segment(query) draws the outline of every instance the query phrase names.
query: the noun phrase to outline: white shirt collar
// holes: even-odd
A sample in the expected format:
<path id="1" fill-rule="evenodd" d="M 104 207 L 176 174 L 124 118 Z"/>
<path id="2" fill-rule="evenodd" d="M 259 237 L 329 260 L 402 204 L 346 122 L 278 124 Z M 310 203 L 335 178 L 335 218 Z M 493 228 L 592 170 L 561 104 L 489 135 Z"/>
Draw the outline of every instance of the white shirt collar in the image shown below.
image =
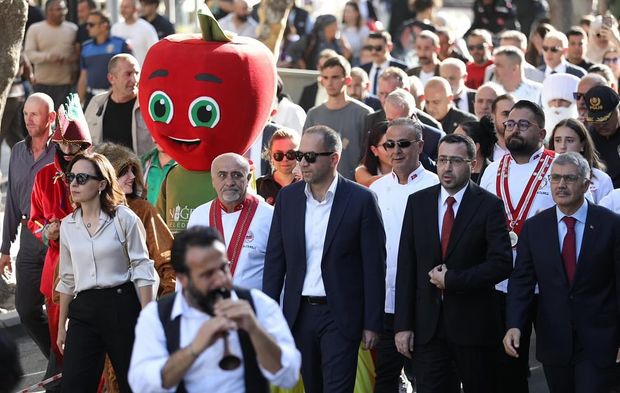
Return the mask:
<path id="1" fill-rule="evenodd" d="M 424 167 L 423 167 L 420 162 L 418 166 L 414 171 L 409 174 L 407 180 L 407 184 L 409 184 L 414 181 L 418 180 L 421 178 L 425 171 Z M 400 184 L 399 181 L 398 177 L 392 170 L 391 174 L 391 177 L 396 184 Z"/>
<path id="2" fill-rule="evenodd" d="M 468 188 L 469 182 L 465 184 L 465 186 L 454 195 L 452 195 L 452 197 L 456 200 L 456 204 L 460 204 L 461 201 L 467 188 Z M 447 198 L 451 196 L 442 185 L 441 187 L 441 192 L 440 196 L 442 205 L 446 204 L 446 202 Z"/>
<path id="3" fill-rule="evenodd" d="M 380 68 L 381 70 L 385 70 L 385 68 L 387 68 L 391 59 L 391 57 L 388 53 L 387 60 L 380 64 L 377 64 L 373 62 L 373 65 L 376 69 L 377 67 Z"/>
<path id="4" fill-rule="evenodd" d="M 547 66 L 545 70 L 545 75 L 547 76 L 551 74 L 554 70 L 557 73 L 566 73 L 566 68 L 567 70 L 566 63 L 566 59 L 562 58 L 560 63 L 554 68 Z"/>
<path id="5" fill-rule="evenodd" d="M 340 176 L 336 175 L 329 187 L 325 197 L 325 200 L 322 202 L 326 202 L 331 200 L 335 194 L 339 177 Z M 308 183 L 306 183 L 305 186 L 304 192 L 307 198 L 310 198 L 317 203 L 322 203 L 315 199 L 311 191 Z"/>
<path id="6" fill-rule="evenodd" d="M 569 216 L 574 218 L 579 222 L 585 225 L 588 209 L 588 203 L 585 198 L 580 208 L 573 214 Z M 566 215 L 562 213 L 558 206 L 556 204 L 556 208 L 557 222 L 559 223 Z"/>

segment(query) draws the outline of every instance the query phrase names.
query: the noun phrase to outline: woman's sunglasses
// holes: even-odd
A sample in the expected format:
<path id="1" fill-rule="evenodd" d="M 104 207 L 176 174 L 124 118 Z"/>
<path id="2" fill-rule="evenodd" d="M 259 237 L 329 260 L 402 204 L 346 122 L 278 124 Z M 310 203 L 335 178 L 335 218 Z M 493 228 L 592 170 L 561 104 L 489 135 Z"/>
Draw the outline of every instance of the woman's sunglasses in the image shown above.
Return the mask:
<path id="1" fill-rule="evenodd" d="M 71 172 L 66 174 L 66 180 L 68 184 L 70 184 L 75 180 L 77 180 L 77 185 L 82 185 L 86 184 L 89 180 L 103 180 L 103 179 L 97 176 L 92 175 L 84 173 L 78 173 L 76 174 Z"/>
<path id="2" fill-rule="evenodd" d="M 287 160 L 292 161 L 296 159 L 296 154 L 294 150 L 289 150 L 286 152 L 278 151 L 274 152 L 272 156 L 275 161 L 280 162 L 285 158 L 286 156 Z"/>

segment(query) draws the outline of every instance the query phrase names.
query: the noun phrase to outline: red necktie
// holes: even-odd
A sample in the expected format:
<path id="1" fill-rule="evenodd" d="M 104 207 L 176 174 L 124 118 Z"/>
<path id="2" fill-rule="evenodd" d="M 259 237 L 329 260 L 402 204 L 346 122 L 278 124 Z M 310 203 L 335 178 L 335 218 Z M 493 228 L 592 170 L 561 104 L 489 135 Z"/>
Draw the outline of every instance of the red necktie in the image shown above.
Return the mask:
<path id="1" fill-rule="evenodd" d="M 451 196 L 446 199 L 447 206 L 446 210 L 444 214 L 442 227 L 441 234 L 441 242 L 442 260 L 444 260 L 446 255 L 450 237 L 455 217 L 453 209 L 453 206 L 456 201 L 454 197 Z"/>
<path id="2" fill-rule="evenodd" d="M 576 268 L 576 240 L 575 227 L 576 219 L 572 217 L 565 216 L 563 220 L 567 228 L 567 232 L 564 238 L 562 248 L 562 257 L 567 276 L 569 283 L 572 283 L 574 276 Z"/>

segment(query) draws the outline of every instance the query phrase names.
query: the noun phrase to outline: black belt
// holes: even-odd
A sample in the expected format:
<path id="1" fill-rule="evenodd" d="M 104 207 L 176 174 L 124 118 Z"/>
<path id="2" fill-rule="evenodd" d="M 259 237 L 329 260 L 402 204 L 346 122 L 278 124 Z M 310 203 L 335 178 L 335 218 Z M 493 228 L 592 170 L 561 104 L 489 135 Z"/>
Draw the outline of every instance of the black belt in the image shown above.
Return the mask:
<path id="1" fill-rule="evenodd" d="M 327 297 L 325 296 L 303 296 L 301 297 L 302 301 L 306 302 L 311 305 L 326 305 L 327 303 Z"/>

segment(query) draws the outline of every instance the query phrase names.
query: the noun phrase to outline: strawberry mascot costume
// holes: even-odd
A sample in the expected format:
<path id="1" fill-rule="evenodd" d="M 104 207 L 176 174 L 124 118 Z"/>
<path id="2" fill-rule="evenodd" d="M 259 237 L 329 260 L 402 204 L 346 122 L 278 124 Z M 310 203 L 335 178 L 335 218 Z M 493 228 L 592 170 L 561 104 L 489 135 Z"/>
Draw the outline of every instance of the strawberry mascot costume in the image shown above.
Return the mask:
<path id="1" fill-rule="evenodd" d="M 177 34 L 166 37 L 151 47 L 147 54 L 141 73 L 139 98 L 145 121 L 156 143 L 179 164 L 169 172 L 163 184 L 157 204 L 158 210 L 173 233 L 185 229 L 190 215 L 194 208 L 215 198 L 216 193 L 212 186 L 210 169 L 213 159 L 222 153 L 231 152 L 242 154 L 247 151 L 261 132 L 269 117 L 276 91 L 276 74 L 274 57 L 267 47 L 256 40 L 240 36 L 231 37 L 223 32 L 207 6 L 203 5 L 198 14 L 202 34 Z"/>

